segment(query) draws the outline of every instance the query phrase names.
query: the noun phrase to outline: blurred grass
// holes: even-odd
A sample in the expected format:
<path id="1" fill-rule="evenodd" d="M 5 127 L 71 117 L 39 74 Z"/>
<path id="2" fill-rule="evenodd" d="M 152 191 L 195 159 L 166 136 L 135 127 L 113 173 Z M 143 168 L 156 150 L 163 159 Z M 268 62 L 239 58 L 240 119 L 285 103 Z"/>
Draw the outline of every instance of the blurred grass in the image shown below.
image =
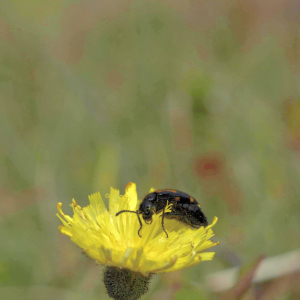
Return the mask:
<path id="1" fill-rule="evenodd" d="M 251 261 L 260 254 L 274 255 L 299 247 L 299 140 L 300 124 L 297 117 L 299 96 L 299 20 L 296 14 L 296 3 L 287 0 L 271 3 L 228 1 L 207 2 L 203 1 L 121 1 L 111 2 L 85 1 L 14 1 L 1 3 L 0 24 L 0 123 L 0 174 L 1 202 L 0 299 L 106 299 L 99 269 L 76 249 L 66 237 L 61 237 L 57 229 L 59 221 L 55 216 L 57 202 L 61 201 L 66 208 L 73 197 L 82 205 L 86 205 L 89 194 L 99 191 L 105 196 L 111 186 L 123 191 L 127 182 L 136 182 L 140 199 L 152 187 L 158 188 L 171 187 L 191 193 L 200 202 L 208 218 L 219 217 L 215 232 L 221 242 L 214 260 L 183 271 L 180 275 L 183 281 L 201 282 L 205 274 L 230 266 Z M 153 286 L 151 295 L 165 289 L 157 282 Z M 175 298 L 182 299 L 187 295 L 184 288 Z M 215 298 L 205 290 L 202 297 Z M 191 300 L 195 291 L 190 288 Z"/>

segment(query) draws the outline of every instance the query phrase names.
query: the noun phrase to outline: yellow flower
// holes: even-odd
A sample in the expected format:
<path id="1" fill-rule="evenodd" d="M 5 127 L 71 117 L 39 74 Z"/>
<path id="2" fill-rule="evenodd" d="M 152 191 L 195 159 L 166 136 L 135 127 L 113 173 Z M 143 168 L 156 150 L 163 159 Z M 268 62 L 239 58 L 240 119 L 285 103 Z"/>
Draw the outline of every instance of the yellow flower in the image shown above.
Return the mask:
<path id="1" fill-rule="evenodd" d="M 143 221 L 143 227 L 141 231 L 142 238 L 138 236 L 139 223 L 136 214 L 130 213 L 123 213 L 116 217 L 116 213 L 122 210 L 137 210 L 139 206 L 140 202 L 137 197 L 136 186 L 133 182 L 126 185 L 125 195 L 121 196 L 118 190 L 111 188 L 109 199 L 109 211 L 107 210 L 99 192 L 89 196 L 90 205 L 86 207 L 81 208 L 74 199 L 71 205 L 74 213 L 73 217 L 64 214 L 61 208 L 62 204 L 58 203 L 57 207 L 62 217 L 57 213 L 63 224 L 58 229 L 64 234 L 69 236 L 73 242 L 83 249 L 85 253 L 95 260 L 100 264 L 112 266 L 130 270 L 134 272 L 140 273 L 144 276 L 154 273 L 171 272 L 195 265 L 203 261 L 212 259 L 215 253 L 213 252 L 202 252 L 218 244 L 213 242 L 209 239 L 213 236 L 212 226 L 217 222 L 216 216 L 211 225 L 197 229 L 192 228 L 184 223 L 178 221 L 165 218 L 165 228 L 168 233 L 168 239 L 162 228 L 161 221 L 161 213 L 153 214 L 153 221 L 151 225 L 146 225 Z"/>

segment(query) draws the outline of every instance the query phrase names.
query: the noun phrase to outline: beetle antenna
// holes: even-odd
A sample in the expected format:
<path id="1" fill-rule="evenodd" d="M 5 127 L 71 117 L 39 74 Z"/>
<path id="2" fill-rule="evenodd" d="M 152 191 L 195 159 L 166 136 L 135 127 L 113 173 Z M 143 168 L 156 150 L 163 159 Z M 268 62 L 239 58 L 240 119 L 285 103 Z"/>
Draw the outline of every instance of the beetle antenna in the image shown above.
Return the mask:
<path id="1" fill-rule="evenodd" d="M 120 212 L 116 213 L 116 217 L 117 216 L 122 213 L 125 212 L 139 213 L 138 212 L 138 211 L 125 210 L 121 210 L 123 211 L 118 211 Z"/>

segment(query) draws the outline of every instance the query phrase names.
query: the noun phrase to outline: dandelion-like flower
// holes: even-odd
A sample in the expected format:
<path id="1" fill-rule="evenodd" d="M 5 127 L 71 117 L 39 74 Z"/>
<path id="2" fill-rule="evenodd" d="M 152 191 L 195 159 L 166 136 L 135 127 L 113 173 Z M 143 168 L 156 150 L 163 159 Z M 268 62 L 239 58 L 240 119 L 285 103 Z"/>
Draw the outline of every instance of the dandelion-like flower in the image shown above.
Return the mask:
<path id="1" fill-rule="evenodd" d="M 137 196 L 135 183 L 128 183 L 125 190 L 125 195 L 121 196 L 118 190 L 111 188 L 109 196 L 109 212 L 107 209 L 99 192 L 89 196 L 90 205 L 81 208 L 74 199 L 71 205 L 74 213 L 73 217 L 66 215 L 62 212 L 62 204 L 58 203 L 57 208 L 61 215 L 57 214 L 63 224 L 58 228 L 62 233 L 69 236 L 73 242 L 83 249 L 86 254 L 97 261 L 97 263 L 111 267 L 113 269 L 106 269 L 106 278 L 116 278 L 115 272 L 126 270 L 125 278 L 128 274 L 128 269 L 134 276 L 129 280 L 132 284 L 134 277 L 140 276 L 149 279 L 151 274 L 175 271 L 195 265 L 202 261 L 211 260 L 215 253 L 204 251 L 218 244 L 209 240 L 213 235 L 212 227 L 217 221 L 216 216 L 211 225 L 197 229 L 176 220 L 165 219 L 165 228 L 168 233 L 168 239 L 162 228 L 160 213 L 153 215 L 153 222 L 149 225 L 144 225 L 141 231 L 142 238 L 137 235 L 140 227 L 136 214 L 126 213 L 116 216 L 116 213 L 122 210 L 137 210 L 140 203 Z M 133 297 L 126 297 L 123 299 L 138 299 Z M 170 207 L 166 207 L 166 212 L 170 211 Z M 109 281 L 106 286 L 109 291 Z"/>

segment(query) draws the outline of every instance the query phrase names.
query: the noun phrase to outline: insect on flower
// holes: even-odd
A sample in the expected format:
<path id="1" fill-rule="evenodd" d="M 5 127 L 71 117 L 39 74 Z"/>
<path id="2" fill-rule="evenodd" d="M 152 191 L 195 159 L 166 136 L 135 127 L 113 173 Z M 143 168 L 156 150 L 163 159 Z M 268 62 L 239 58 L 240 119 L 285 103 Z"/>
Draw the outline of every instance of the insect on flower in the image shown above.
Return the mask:
<path id="1" fill-rule="evenodd" d="M 135 212 L 139 209 L 140 204 L 134 183 L 127 183 L 125 190 L 125 194 L 121 196 L 119 190 L 111 188 L 109 195 L 109 210 L 105 205 L 100 193 L 95 193 L 89 196 L 90 205 L 82 207 L 73 199 L 71 206 L 73 210 L 73 215 L 69 216 L 62 211 L 62 203 L 57 204 L 58 216 L 63 224 L 58 227 L 61 233 L 70 237 L 72 241 L 82 249 L 84 253 L 102 265 L 108 266 L 119 271 L 122 281 L 124 278 L 122 270 L 129 270 L 137 279 L 137 276 L 149 277 L 149 275 L 176 271 L 196 265 L 202 262 L 212 260 L 216 252 L 206 251 L 217 244 L 210 240 L 214 234 L 212 228 L 219 218 L 215 217 L 210 225 L 205 226 L 206 219 L 202 220 L 203 226 L 200 221 L 196 222 L 200 228 L 195 230 L 186 221 L 193 224 L 194 220 L 179 213 L 176 220 L 168 220 L 169 235 L 166 239 L 161 226 L 162 209 L 159 213 L 152 212 L 152 226 L 143 226 L 143 240 L 137 235 L 140 225 L 136 220 L 134 213 L 129 213 L 116 217 L 117 212 L 128 210 Z M 109 275 L 113 282 L 109 287 L 115 286 L 120 289 L 115 272 Z M 130 289 L 122 288 L 124 292 L 129 293 L 133 283 L 131 273 L 125 273 L 129 281 Z M 172 203 L 165 206 L 165 214 L 171 211 Z M 185 222 L 178 222 L 181 216 Z M 123 296 L 117 299 L 130 299 Z M 169 199 L 166 203 L 174 198 L 163 196 Z M 193 203 L 190 199 L 186 204 Z M 151 189 L 149 193 L 153 194 Z M 157 212 L 156 203 L 154 203 Z M 186 212 L 190 211 L 185 208 Z"/>
<path id="2" fill-rule="evenodd" d="M 117 213 L 116 216 L 120 215 L 122 213 L 127 212 L 136 213 L 139 221 L 140 227 L 138 231 L 138 234 L 141 238 L 140 231 L 142 228 L 142 223 L 139 215 L 142 214 L 143 219 L 147 225 L 152 223 L 152 215 L 163 211 L 162 218 L 162 227 L 168 238 L 168 235 L 164 227 L 164 218 L 172 219 L 176 219 L 189 225 L 192 227 L 197 228 L 204 227 L 208 225 L 207 219 L 201 209 L 199 204 L 194 198 L 187 194 L 183 192 L 177 190 L 169 189 L 164 189 L 162 190 L 158 190 L 151 193 L 147 194 L 140 205 L 138 210 L 134 211 L 128 210 L 122 210 Z M 164 212 L 168 204 L 171 204 L 171 212 Z"/>

